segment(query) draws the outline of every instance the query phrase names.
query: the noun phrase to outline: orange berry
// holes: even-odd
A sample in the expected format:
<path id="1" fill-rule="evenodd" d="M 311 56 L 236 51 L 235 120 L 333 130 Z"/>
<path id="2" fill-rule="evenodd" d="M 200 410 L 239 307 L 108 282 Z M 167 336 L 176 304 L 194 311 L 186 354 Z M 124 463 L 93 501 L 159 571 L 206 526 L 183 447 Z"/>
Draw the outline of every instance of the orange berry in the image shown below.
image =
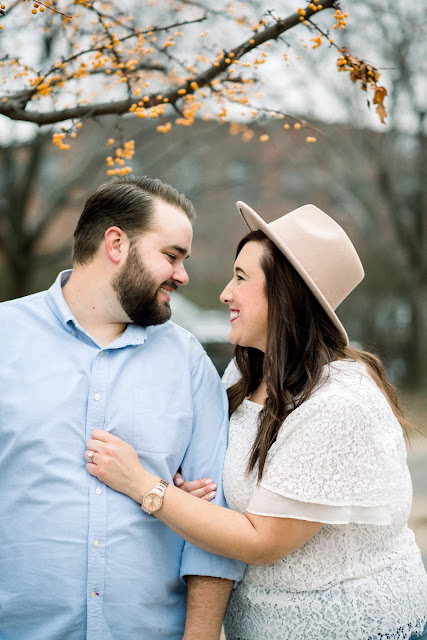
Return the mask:
<path id="1" fill-rule="evenodd" d="M 315 137 L 311 137 L 310 136 L 306 137 L 306 142 L 309 143 L 315 143 L 317 139 Z"/>
<path id="2" fill-rule="evenodd" d="M 283 128 L 286 130 L 290 129 L 290 125 L 287 123 L 283 125 Z"/>
<path id="3" fill-rule="evenodd" d="M 294 129 L 298 129 L 297 130 L 301 128 L 301 124 L 299 123 L 295 123 L 294 125 Z"/>
<path id="4" fill-rule="evenodd" d="M 37 14 L 37 9 L 32 9 L 32 14 Z"/>
<path id="5" fill-rule="evenodd" d="M 39 10 L 40 12 L 44 12 L 45 11 L 45 7 L 44 6 L 40 6 Z"/>
<path id="6" fill-rule="evenodd" d="M 270 137 L 268 136 L 270 135 L 264 134 L 260 136 L 259 139 L 260 142 L 264 142 L 268 141 Z"/>

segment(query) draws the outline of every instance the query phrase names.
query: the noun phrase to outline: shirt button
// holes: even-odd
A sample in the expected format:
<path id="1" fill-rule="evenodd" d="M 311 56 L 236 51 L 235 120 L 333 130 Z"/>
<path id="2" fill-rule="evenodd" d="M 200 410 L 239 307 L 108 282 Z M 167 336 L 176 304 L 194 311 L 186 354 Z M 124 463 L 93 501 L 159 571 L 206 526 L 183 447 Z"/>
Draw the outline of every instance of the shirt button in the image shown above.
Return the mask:
<path id="1" fill-rule="evenodd" d="M 97 401 L 99 401 L 101 397 L 99 393 L 97 393 L 94 395 L 94 399 Z"/>
<path id="2" fill-rule="evenodd" d="M 99 357 L 103 357 L 104 356 L 104 352 L 102 351 L 99 352 Z"/>
<path id="3" fill-rule="evenodd" d="M 95 598 L 97 594 L 95 593 L 97 592 L 93 591 L 90 593 L 90 597 L 93 598 Z"/>
<path id="4" fill-rule="evenodd" d="M 102 491 L 102 489 L 98 487 L 95 489 L 95 493 L 98 495 L 100 495 Z"/>
<path id="5" fill-rule="evenodd" d="M 76 333 L 73 329 L 71 332 L 71 335 L 76 336 Z"/>
<path id="6" fill-rule="evenodd" d="M 100 541 L 97 539 L 95 539 L 93 543 L 94 546 L 97 547 L 100 545 Z"/>

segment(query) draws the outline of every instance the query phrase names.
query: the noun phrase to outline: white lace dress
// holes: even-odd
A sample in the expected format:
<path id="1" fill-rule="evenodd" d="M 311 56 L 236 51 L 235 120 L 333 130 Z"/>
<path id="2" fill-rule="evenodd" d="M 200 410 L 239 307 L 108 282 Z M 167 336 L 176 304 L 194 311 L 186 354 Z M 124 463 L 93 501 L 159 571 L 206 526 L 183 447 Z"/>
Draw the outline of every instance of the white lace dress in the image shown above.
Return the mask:
<path id="1" fill-rule="evenodd" d="M 427 576 L 412 532 L 407 526 L 412 497 L 412 485 L 406 462 L 406 453 L 402 430 L 387 401 L 362 364 L 348 360 L 335 362 L 325 369 L 321 383 L 309 399 L 287 418 L 269 452 L 260 486 L 256 482 L 256 472 L 246 475 L 249 451 L 254 440 L 261 406 L 245 400 L 231 416 L 229 443 L 224 469 L 224 490 L 230 508 L 242 512 L 323 522 L 324 526 L 312 539 L 287 557 L 266 566 L 248 566 L 241 582 L 232 592 L 224 623 L 227 640 L 406 640 L 414 633 L 420 633 L 427 621 Z M 222 379 L 227 388 L 239 378 L 235 364 L 231 362 Z"/>

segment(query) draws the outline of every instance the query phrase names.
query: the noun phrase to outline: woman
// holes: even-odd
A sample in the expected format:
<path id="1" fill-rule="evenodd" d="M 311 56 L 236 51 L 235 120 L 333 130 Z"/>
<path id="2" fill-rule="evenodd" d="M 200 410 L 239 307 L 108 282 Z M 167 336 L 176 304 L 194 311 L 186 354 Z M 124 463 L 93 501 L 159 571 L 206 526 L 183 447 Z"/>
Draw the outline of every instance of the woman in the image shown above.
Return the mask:
<path id="1" fill-rule="evenodd" d="M 134 449 L 106 431 L 96 430 L 87 446 L 88 471 L 113 488 L 130 496 L 188 541 L 211 552 L 239 559 L 248 564 L 243 580 L 232 593 L 224 623 L 228 640 L 295 639 L 404 640 L 420 636 L 427 621 L 427 579 L 413 535 L 406 525 L 411 505 L 411 486 L 402 431 L 405 424 L 393 387 L 387 382 L 381 363 L 374 355 L 351 348 L 345 331 L 334 310 L 364 276 L 355 248 L 339 225 L 314 205 L 306 205 L 268 224 L 241 201 L 237 208 L 252 231 L 239 243 L 233 277 L 220 297 L 230 308 L 230 341 L 235 344 L 235 363 L 231 363 L 224 376 L 230 403 L 230 439 L 224 469 L 224 486 L 230 510 L 196 498 L 142 469 Z"/>

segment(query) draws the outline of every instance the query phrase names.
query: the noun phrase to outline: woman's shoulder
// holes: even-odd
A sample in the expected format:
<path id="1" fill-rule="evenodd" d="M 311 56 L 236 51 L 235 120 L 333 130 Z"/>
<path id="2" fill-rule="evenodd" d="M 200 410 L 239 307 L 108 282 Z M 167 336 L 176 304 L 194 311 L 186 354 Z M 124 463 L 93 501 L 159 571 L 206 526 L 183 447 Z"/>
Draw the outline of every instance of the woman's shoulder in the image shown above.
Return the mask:
<path id="1" fill-rule="evenodd" d="M 345 359 L 333 361 L 324 367 L 318 384 L 309 399 L 333 396 L 345 397 L 349 401 L 358 402 L 363 398 L 364 403 L 370 397 L 377 399 L 380 397 L 384 397 L 380 389 L 370 374 L 366 366 L 361 362 L 354 360 Z"/>
<path id="2" fill-rule="evenodd" d="M 236 383 L 241 378 L 241 374 L 237 367 L 236 363 L 234 359 L 232 359 L 226 368 L 223 374 L 222 378 L 223 386 L 227 389 Z"/>
<path id="3" fill-rule="evenodd" d="M 288 428 L 293 423 L 302 422 L 307 425 L 311 425 L 310 429 L 324 425 L 327 430 L 333 432 L 333 425 L 342 430 L 344 425 L 350 431 L 355 427 L 360 431 L 364 429 L 381 433 L 384 429 L 392 431 L 401 431 L 400 426 L 393 412 L 389 403 L 363 363 L 352 360 L 340 360 L 332 362 L 324 367 L 320 381 L 309 397 L 291 413 L 286 421 Z"/>

